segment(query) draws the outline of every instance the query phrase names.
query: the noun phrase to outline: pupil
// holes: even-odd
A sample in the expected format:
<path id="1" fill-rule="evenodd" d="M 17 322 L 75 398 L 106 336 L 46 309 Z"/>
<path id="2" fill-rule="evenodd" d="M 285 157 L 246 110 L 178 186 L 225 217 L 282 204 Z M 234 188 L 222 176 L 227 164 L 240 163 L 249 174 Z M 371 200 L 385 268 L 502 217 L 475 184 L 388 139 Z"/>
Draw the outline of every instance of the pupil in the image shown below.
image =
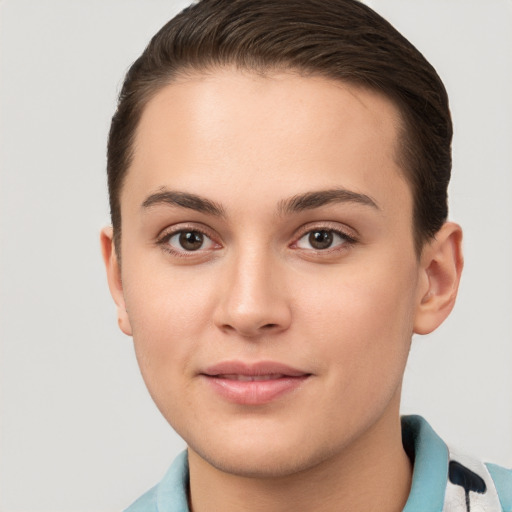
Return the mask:
<path id="1" fill-rule="evenodd" d="M 203 237 L 202 233 L 194 231 L 188 232 L 181 232 L 179 239 L 180 244 L 184 249 L 192 251 L 199 250 L 203 243 Z"/>
<path id="2" fill-rule="evenodd" d="M 331 246 L 333 241 L 333 237 L 332 232 L 323 230 L 319 231 L 314 231 L 310 233 L 309 238 L 309 244 L 316 249 L 325 249 Z"/>

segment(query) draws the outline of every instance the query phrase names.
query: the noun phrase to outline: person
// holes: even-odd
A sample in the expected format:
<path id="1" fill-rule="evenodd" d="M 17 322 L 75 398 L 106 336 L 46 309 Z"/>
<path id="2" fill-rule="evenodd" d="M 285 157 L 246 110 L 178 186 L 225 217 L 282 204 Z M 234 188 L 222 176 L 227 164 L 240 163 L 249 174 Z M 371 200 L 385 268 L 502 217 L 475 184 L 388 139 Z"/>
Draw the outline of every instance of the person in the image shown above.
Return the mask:
<path id="1" fill-rule="evenodd" d="M 463 264 L 460 226 L 448 221 L 447 188 L 450 177 L 452 127 L 446 90 L 436 72 L 420 53 L 384 19 L 358 0 L 199 0 L 164 25 L 127 73 L 109 134 L 107 167 L 112 225 L 101 232 L 103 256 L 121 330 L 133 338 L 138 363 L 149 392 L 165 419 L 188 444 L 159 484 L 136 501 L 127 511 L 368 511 L 512 511 L 512 471 L 451 452 L 421 416 L 399 417 L 402 379 L 413 334 L 427 334 L 442 324 L 454 305 Z"/>

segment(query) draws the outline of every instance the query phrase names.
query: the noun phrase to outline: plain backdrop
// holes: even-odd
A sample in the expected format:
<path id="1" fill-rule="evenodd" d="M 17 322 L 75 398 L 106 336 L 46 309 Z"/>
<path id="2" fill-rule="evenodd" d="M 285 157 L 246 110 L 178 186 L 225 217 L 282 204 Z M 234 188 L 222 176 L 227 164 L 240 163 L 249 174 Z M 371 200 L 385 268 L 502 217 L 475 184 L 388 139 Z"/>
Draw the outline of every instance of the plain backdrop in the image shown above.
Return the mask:
<path id="1" fill-rule="evenodd" d="M 106 135 L 123 74 L 158 28 L 189 2 L 165 0 L 4 0 L 0 2 L 0 164 L 0 288 L 0 428 L 0 512 L 97 512 L 120 510 L 158 481 L 183 443 L 162 418 L 149 397 L 138 372 L 131 341 L 117 330 L 115 312 L 105 282 L 98 241 L 99 229 L 108 222 L 105 164 Z M 451 218 L 464 226 L 466 265 L 458 303 L 450 319 L 433 335 L 415 338 L 404 386 L 403 412 L 424 414 L 444 439 L 459 450 L 512 467 L 512 93 L 512 2 L 505 0 L 375 0 L 370 3 L 419 48 L 438 70 L 450 95 L 455 128 L 453 178 L 450 190 Z"/>

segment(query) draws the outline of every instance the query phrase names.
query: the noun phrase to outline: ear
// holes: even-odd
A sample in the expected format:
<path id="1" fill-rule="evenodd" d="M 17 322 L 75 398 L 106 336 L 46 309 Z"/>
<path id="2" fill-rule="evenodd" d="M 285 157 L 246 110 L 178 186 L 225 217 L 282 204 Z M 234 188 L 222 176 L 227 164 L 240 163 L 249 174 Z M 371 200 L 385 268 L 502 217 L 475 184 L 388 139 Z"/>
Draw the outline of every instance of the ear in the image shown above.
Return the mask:
<path id="1" fill-rule="evenodd" d="M 132 330 L 125 303 L 123 291 L 123 287 L 121 277 L 121 271 L 113 240 L 113 230 L 110 226 L 102 229 L 100 236 L 100 240 L 103 258 L 106 270 L 109 288 L 117 309 L 118 324 L 123 333 L 130 336 L 132 335 Z"/>
<path id="2" fill-rule="evenodd" d="M 428 334 L 437 328 L 446 318 L 453 308 L 457 294 L 463 265 L 462 246 L 462 230 L 459 225 L 447 221 L 441 228 L 430 243 L 426 244 L 421 254 L 420 269 L 419 295 L 414 324 L 414 332 L 418 334 Z"/>

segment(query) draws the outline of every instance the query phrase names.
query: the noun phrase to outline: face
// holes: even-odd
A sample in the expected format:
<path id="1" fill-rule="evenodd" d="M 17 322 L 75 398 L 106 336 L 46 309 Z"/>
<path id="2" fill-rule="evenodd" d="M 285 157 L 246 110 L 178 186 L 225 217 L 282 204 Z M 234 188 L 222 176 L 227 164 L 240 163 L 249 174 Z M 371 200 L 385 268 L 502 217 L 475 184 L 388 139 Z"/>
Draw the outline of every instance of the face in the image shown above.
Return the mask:
<path id="1" fill-rule="evenodd" d="M 333 81 L 284 73 L 264 77 L 227 69 L 204 76 L 190 77 L 166 86 L 147 104 L 138 128 L 133 161 L 121 194 L 122 234 L 122 277 L 120 326 L 132 336 L 142 374 L 157 407 L 194 452 L 217 468 L 244 475 L 290 474 L 346 452 L 375 427 L 398 418 L 399 392 L 418 306 L 425 292 L 420 263 L 414 251 L 411 192 L 397 164 L 399 113 L 390 101 L 374 92 Z"/>

